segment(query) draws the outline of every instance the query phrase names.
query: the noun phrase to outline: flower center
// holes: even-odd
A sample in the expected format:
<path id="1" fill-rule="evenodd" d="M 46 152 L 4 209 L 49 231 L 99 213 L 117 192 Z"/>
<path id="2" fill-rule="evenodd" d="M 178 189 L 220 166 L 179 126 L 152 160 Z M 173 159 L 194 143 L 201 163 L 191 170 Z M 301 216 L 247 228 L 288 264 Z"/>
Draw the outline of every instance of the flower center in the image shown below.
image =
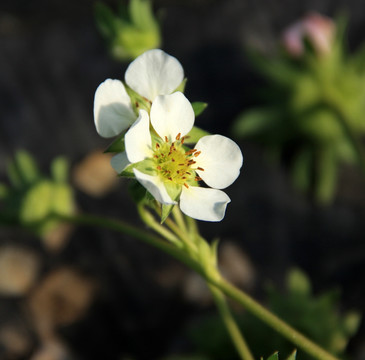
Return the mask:
<path id="1" fill-rule="evenodd" d="M 197 176 L 195 170 L 199 170 L 203 171 L 204 169 L 195 166 L 196 162 L 194 159 L 201 153 L 195 149 L 187 150 L 183 147 L 184 139 L 180 133 L 176 137 L 176 141 L 172 142 L 165 137 L 165 141 L 156 142 L 154 153 L 153 157 L 154 157 L 156 168 L 161 178 L 165 181 L 171 181 L 176 184 L 183 185 L 188 188 L 189 187 L 188 182 L 201 181 L 201 178 Z"/>

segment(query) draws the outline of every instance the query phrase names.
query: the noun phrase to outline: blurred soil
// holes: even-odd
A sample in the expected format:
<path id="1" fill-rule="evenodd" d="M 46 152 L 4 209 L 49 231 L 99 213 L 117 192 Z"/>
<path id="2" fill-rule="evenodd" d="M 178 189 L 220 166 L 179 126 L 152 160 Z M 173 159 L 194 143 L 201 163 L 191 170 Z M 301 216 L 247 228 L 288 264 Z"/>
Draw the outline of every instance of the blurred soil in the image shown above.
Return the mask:
<path id="1" fill-rule="evenodd" d="M 79 227 L 65 231 L 54 248 L 19 230 L 0 229 L 0 359 L 110 359 L 157 359 L 165 355 L 190 349 L 183 329 L 196 318 L 213 310 L 210 298 L 201 279 L 165 255 L 131 238 L 96 228 Z M 113 179 L 95 149 L 105 149 L 109 142 L 97 136 L 93 123 L 93 98 L 96 87 L 107 77 L 122 79 L 126 66 L 110 59 L 94 24 L 92 1 L 50 0 L 1 0 L 0 10 L 0 180 L 5 181 L 6 164 L 17 149 L 22 148 L 34 153 L 45 173 L 54 156 L 65 154 L 71 162 L 79 210 L 123 219 L 141 226 L 127 191 L 126 181 Z M 217 224 L 201 224 L 202 234 L 209 239 L 220 237 L 222 270 L 234 282 L 261 299 L 263 284 L 269 280 L 281 286 L 285 274 L 291 266 L 298 266 L 308 273 L 317 293 L 337 285 L 342 289 L 343 310 L 356 309 L 365 314 L 365 186 L 356 170 L 344 168 L 338 195 L 333 205 L 326 208 L 315 207 L 307 198 L 293 190 L 284 169 L 268 163 L 261 148 L 241 140 L 245 164 L 239 180 L 227 190 L 232 200 L 224 221 Z M 214 133 L 229 134 L 229 125 L 241 111 L 255 103 L 255 88 L 260 83 L 245 59 L 244 46 L 253 44 L 269 51 L 283 28 L 307 11 L 314 10 L 333 16 L 337 10 L 347 8 L 351 20 L 349 32 L 350 48 L 365 40 L 365 3 L 361 1 L 219 0 L 156 0 L 155 4 L 163 26 L 163 49 L 181 61 L 188 79 L 186 94 L 191 101 L 206 101 L 210 106 L 198 120 L 198 125 Z M 350 353 L 355 360 L 365 359 L 365 325 L 349 345 Z M 106 175 L 95 184 L 94 179 L 101 173 Z"/>

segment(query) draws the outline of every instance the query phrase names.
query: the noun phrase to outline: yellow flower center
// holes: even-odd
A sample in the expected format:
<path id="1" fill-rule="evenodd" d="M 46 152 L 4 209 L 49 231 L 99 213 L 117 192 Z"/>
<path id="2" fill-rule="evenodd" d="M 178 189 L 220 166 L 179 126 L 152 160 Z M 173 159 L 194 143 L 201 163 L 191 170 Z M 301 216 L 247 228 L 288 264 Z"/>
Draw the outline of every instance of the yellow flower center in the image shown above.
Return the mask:
<path id="1" fill-rule="evenodd" d="M 171 181 L 179 185 L 183 185 L 188 188 L 189 187 L 188 183 L 194 181 L 200 181 L 201 178 L 197 176 L 195 170 L 205 171 L 203 169 L 195 166 L 196 163 L 195 158 L 201 153 L 195 149 L 187 150 L 183 147 L 184 139 L 180 133 L 176 137 L 176 141 L 172 142 L 165 137 L 165 141 L 156 142 L 154 153 L 154 158 L 157 170 L 161 178 L 165 181 Z"/>

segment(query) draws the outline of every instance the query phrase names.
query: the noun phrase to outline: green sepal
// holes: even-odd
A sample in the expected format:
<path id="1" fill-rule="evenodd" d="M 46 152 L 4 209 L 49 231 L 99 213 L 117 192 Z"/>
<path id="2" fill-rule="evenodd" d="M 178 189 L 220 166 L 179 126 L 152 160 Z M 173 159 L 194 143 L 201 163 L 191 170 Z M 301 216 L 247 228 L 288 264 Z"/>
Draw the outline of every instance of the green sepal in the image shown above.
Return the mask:
<path id="1" fill-rule="evenodd" d="M 135 113 L 138 117 L 140 109 L 146 110 L 149 114 L 152 103 L 149 100 L 140 95 L 128 86 L 129 85 L 124 84 L 127 92 L 131 100 L 132 106 Z"/>
<path id="2" fill-rule="evenodd" d="M 173 209 L 175 205 L 173 204 L 162 204 L 161 220 L 161 224 L 165 223 L 164 222 L 170 214 Z"/>
<path id="3" fill-rule="evenodd" d="M 145 187 L 144 187 L 136 180 L 134 180 L 129 183 L 128 190 L 134 202 L 138 204 L 145 202 L 146 198 L 147 191 Z"/>
<path id="4" fill-rule="evenodd" d="M 146 159 L 139 162 L 128 165 L 119 175 L 123 177 L 134 178 L 134 174 L 133 169 L 136 169 L 148 175 L 152 176 L 156 174 L 155 164 L 153 160 L 151 159 Z"/>
<path id="5" fill-rule="evenodd" d="M 182 82 L 180 84 L 173 92 L 180 92 L 184 93 L 187 80 L 187 78 L 184 78 Z"/>
<path id="6" fill-rule="evenodd" d="M 126 131 L 123 131 L 108 147 L 104 152 L 105 153 L 110 153 L 108 152 L 116 153 L 123 152 L 125 149 L 125 143 L 124 138 Z"/>
<path id="7" fill-rule="evenodd" d="M 268 357 L 267 360 L 279 360 L 279 357 L 278 352 L 275 353 Z M 263 360 L 263 358 L 260 359 Z"/>
<path id="8" fill-rule="evenodd" d="M 110 39 L 115 35 L 115 17 L 113 13 L 108 6 L 107 6 L 101 2 L 97 2 L 94 7 L 94 11 L 96 22 L 96 24 L 100 32 L 105 38 Z"/>
<path id="9" fill-rule="evenodd" d="M 294 350 L 289 356 L 287 359 L 288 360 L 296 360 L 296 358 L 297 350 Z"/>
<path id="10" fill-rule="evenodd" d="M 219 239 L 214 239 L 211 245 L 211 255 L 212 261 L 215 267 L 216 265 L 217 267 L 218 251 Z"/>
<path id="11" fill-rule="evenodd" d="M 69 165 L 67 160 L 63 157 L 58 157 L 52 161 L 51 166 L 51 173 L 54 180 L 59 183 L 67 183 Z"/>
<path id="12" fill-rule="evenodd" d="M 138 28 L 146 31 L 151 30 L 155 30 L 158 26 L 153 14 L 151 3 L 149 0 L 131 0 L 129 4 L 129 12 L 132 23 Z"/>
<path id="13" fill-rule="evenodd" d="M 192 105 L 195 116 L 196 117 L 203 113 L 206 108 L 207 108 L 208 104 L 204 102 L 194 102 L 190 104 Z"/>
<path id="14" fill-rule="evenodd" d="M 210 133 L 195 126 L 194 126 L 190 132 L 185 136 L 185 143 L 188 144 L 194 144 L 198 142 L 198 140 L 204 136 L 210 135 Z"/>

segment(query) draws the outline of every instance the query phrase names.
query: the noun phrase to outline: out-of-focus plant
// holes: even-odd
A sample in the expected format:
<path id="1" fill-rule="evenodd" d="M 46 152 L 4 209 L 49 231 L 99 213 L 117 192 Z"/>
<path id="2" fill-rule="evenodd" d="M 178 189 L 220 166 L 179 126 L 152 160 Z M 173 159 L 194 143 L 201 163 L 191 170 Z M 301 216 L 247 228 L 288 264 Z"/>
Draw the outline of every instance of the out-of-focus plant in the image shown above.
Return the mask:
<path id="1" fill-rule="evenodd" d="M 45 237 L 60 224 L 60 220 L 50 219 L 50 216 L 54 213 L 70 216 L 75 215 L 75 205 L 72 187 L 68 183 L 68 165 L 66 159 L 62 157 L 55 158 L 51 164 L 51 177 L 46 176 L 41 173 L 33 157 L 27 151 L 21 150 L 15 154 L 13 161 L 10 162 L 8 168 L 8 176 L 10 183 L 10 187 L 0 183 L 0 223 L 4 225 L 19 226 L 24 227 L 30 230 L 38 236 Z"/>
<path id="2" fill-rule="evenodd" d="M 233 133 L 240 137 L 250 138 L 266 146 L 271 154 L 284 161 L 289 165 L 293 181 L 296 187 L 311 194 L 318 203 L 329 203 L 334 197 L 338 176 L 338 168 L 341 163 L 358 164 L 365 172 L 364 155 L 360 139 L 365 135 L 365 122 L 363 116 L 365 109 L 365 46 L 352 55 L 348 52 L 344 38 L 345 22 L 342 17 L 335 23 L 331 19 L 315 13 L 311 13 L 287 29 L 283 34 L 281 45 L 276 55 L 265 55 L 252 50 L 252 63 L 268 82 L 263 106 L 243 112 L 236 121 L 233 128 Z"/>
<path id="3" fill-rule="evenodd" d="M 293 269 L 287 274 L 286 285 L 286 292 L 279 291 L 274 285 L 267 286 L 267 305 L 274 313 L 311 338 L 333 354 L 343 357 L 345 352 L 346 346 L 351 336 L 355 334 L 360 324 L 361 316 L 358 312 L 353 311 L 343 314 L 339 314 L 339 290 L 330 290 L 317 296 L 313 295 L 310 281 L 304 273 L 297 269 Z M 279 353 L 287 356 L 292 351 L 292 345 L 287 341 L 266 327 L 250 314 L 244 313 L 238 319 L 239 326 L 246 335 L 247 340 L 250 344 L 253 354 L 257 357 L 263 354 L 270 354 L 275 348 Z M 220 359 L 223 354 L 234 354 L 228 338 L 219 322 L 219 318 L 211 316 L 190 330 L 190 337 L 196 345 L 198 351 L 208 355 L 210 359 Z M 215 328 L 215 341 L 210 341 L 204 337 L 207 329 Z M 310 359 L 306 354 L 300 353 L 300 359 Z"/>
<path id="4" fill-rule="evenodd" d="M 160 27 L 153 13 L 151 0 L 130 0 L 128 5 L 124 2 L 120 3 L 117 13 L 115 13 L 106 5 L 100 2 L 96 3 L 95 8 L 95 16 L 97 25 L 100 32 L 107 42 L 108 47 L 110 52 L 114 58 L 121 61 L 132 60 L 147 50 L 160 47 L 161 43 Z"/>

